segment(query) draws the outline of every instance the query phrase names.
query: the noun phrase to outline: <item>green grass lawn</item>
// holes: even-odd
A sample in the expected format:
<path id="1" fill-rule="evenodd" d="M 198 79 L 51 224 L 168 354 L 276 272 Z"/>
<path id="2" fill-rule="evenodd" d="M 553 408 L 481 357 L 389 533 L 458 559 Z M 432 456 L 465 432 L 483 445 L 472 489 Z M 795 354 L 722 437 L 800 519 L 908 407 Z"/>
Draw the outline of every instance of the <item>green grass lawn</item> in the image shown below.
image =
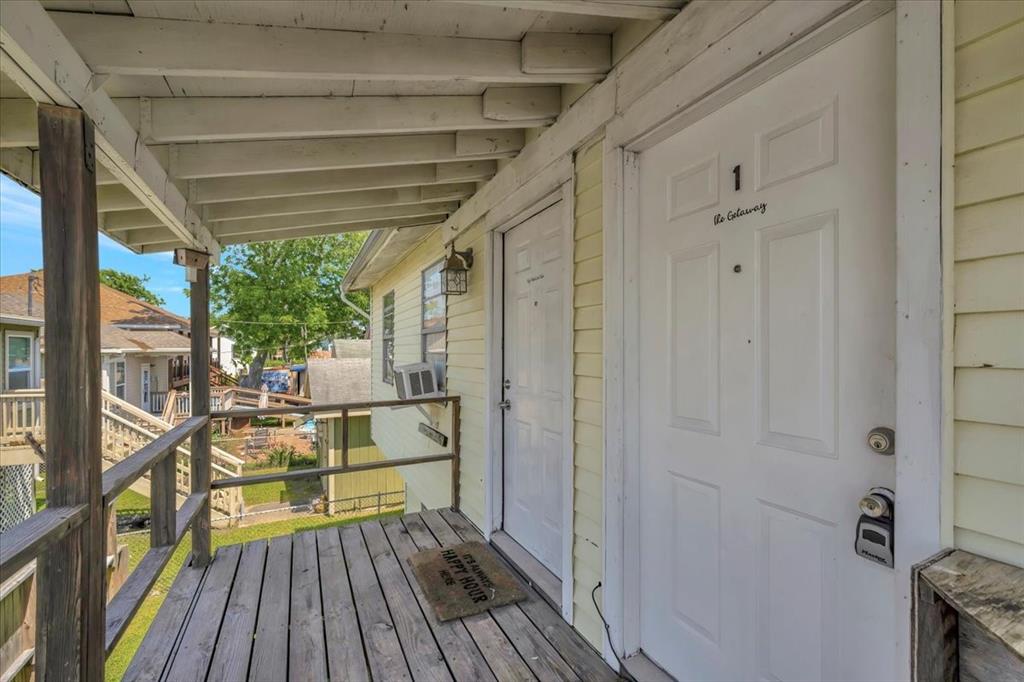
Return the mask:
<path id="1" fill-rule="evenodd" d="M 297 480 L 272 482 L 243 486 L 242 491 L 244 502 L 248 506 L 270 503 L 290 502 L 299 503 L 304 503 L 321 494 L 322 490 L 319 479 L 315 478 Z M 246 466 L 243 473 L 247 475 L 256 475 L 283 472 L 292 469 L 309 467 L 275 467 L 253 468 Z"/>
<path id="2" fill-rule="evenodd" d="M 106 660 L 105 679 L 109 682 L 117 682 L 121 680 L 132 657 L 139 646 L 168 591 L 177 573 L 189 555 L 191 548 L 190 534 L 186 534 L 148 596 L 143 602 L 122 638 Z M 240 528 L 216 529 L 212 530 L 212 545 L 214 549 L 219 547 L 287 534 L 299 531 L 341 526 L 366 520 L 368 517 L 354 519 L 334 520 L 318 515 L 299 518 Z M 149 533 L 137 533 L 120 537 L 119 541 L 129 547 L 129 568 L 133 570 L 149 547 Z M 396 512 L 381 516 L 385 517 L 401 514 Z"/>
<path id="3" fill-rule="evenodd" d="M 150 499 L 146 496 L 129 489 L 124 492 L 117 498 L 115 507 L 118 513 L 131 513 L 148 512 L 150 509 Z M 45 480 L 41 480 L 35 482 L 35 489 L 36 507 L 37 511 L 43 509 L 46 505 L 46 485 Z"/>

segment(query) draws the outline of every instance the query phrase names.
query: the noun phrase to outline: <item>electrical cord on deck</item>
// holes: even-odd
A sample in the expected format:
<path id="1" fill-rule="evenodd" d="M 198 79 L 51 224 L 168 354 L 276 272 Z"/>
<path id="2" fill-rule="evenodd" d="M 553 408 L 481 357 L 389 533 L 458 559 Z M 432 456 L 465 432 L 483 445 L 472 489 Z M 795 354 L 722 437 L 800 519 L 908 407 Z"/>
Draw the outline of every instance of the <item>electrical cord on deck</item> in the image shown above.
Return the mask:
<path id="1" fill-rule="evenodd" d="M 619 665 L 619 676 L 623 678 L 637 682 L 635 678 L 627 671 L 622 660 L 619 656 L 611 640 L 610 627 L 603 614 L 600 607 L 597 602 L 596 597 L 597 590 L 602 587 L 602 582 L 599 581 L 592 590 L 591 597 L 596 610 L 603 625 L 609 646 Z"/>

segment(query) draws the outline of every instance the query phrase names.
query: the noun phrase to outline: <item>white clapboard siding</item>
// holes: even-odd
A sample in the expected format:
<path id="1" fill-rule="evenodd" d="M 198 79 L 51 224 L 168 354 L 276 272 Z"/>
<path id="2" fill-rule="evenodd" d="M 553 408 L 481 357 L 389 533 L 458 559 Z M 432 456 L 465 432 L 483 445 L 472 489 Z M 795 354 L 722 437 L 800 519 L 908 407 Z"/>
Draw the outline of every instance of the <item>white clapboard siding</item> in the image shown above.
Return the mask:
<path id="1" fill-rule="evenodd" d="M 602 197 L 602 142 L 598 141 L 577 154 L 575 161 L 574 288 L 574 503 L 573 554 L 574 596 L 574 625 L 597 649 L 601 648 L 603 630 L 591 597 L 592 590 L 602 578 L 603 516 L 603 404 L 602 355 L 603 316 Z"/>
<path id="2" fill-rule="evenodd" d="M 955 7 L 955 92 L 954 261 L 954 453 L 953 538 L 957 547 L 1024 566 L 1024 115 L 1024 0 L 974 1 L 957 0 Z"/>
<path id="3" fill-rule="evenodd" d="M 382 298 L 390 291 L 395 291 L 395 364 L 400 365 L 422 361 L 421 330 L 421 271 L 438 260 L 441 250 L 440 233 L 436 230 L 411 252 L 401 263 L 374 285 L 372 293 L 372 397 L 376 400 L 396 399 L 395 387 L 382 381 Z M 383 408 L 374 409 L 372 415 L 372 436 L 380 451 L 388 458 L 410 457 L 449 451 L 418 432 L 418 425 L 427 420 L 415 407 L 397 409 Z M 450 465 L 446 462 L 400 467 L 400 472 L 414 499 L 432 509 L 450 506 Z M 438 420 L 440 431 L 450 435 L 450 409 L 431 405 L 425 408 Z M 473 468 L 463 460 L 463 470 Z"/>

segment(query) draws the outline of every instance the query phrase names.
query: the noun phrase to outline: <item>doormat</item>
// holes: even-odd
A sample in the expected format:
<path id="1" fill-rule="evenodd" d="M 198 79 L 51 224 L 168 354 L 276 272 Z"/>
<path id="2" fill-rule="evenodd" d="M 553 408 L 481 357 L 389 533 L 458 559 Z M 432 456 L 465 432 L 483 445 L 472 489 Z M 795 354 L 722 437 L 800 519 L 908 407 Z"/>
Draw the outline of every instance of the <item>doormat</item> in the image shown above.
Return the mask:
<path id="1" fill-rule="evenodd" d="M 516 577 L 506 568 L 488 545 L 480 542 L 468 542 L 443 548 L 420 551 L 410 556 L 408 560 L 427 600 L 432 606 L 438 618 L 441 622 L 482 613 L 489 609 L 514 603 L 527 597 Z"/>

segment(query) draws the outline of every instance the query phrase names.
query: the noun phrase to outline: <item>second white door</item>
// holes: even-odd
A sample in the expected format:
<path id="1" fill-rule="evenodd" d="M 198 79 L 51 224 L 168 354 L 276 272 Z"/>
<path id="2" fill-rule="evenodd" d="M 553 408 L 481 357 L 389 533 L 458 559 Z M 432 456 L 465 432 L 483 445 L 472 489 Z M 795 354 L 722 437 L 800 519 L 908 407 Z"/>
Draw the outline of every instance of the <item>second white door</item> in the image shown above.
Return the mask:
<path id="1" fill-rule="evenodd" d="M 508 404 L 504 419 L 504 530 L 557 576 L 561 577 L 564 428 L 563 421 L 565 364 L 567 360 L 564 271 L 563 224 L 564 211 L 561 201 L 528 219 L 504 235 L 504 397 Z"/>

